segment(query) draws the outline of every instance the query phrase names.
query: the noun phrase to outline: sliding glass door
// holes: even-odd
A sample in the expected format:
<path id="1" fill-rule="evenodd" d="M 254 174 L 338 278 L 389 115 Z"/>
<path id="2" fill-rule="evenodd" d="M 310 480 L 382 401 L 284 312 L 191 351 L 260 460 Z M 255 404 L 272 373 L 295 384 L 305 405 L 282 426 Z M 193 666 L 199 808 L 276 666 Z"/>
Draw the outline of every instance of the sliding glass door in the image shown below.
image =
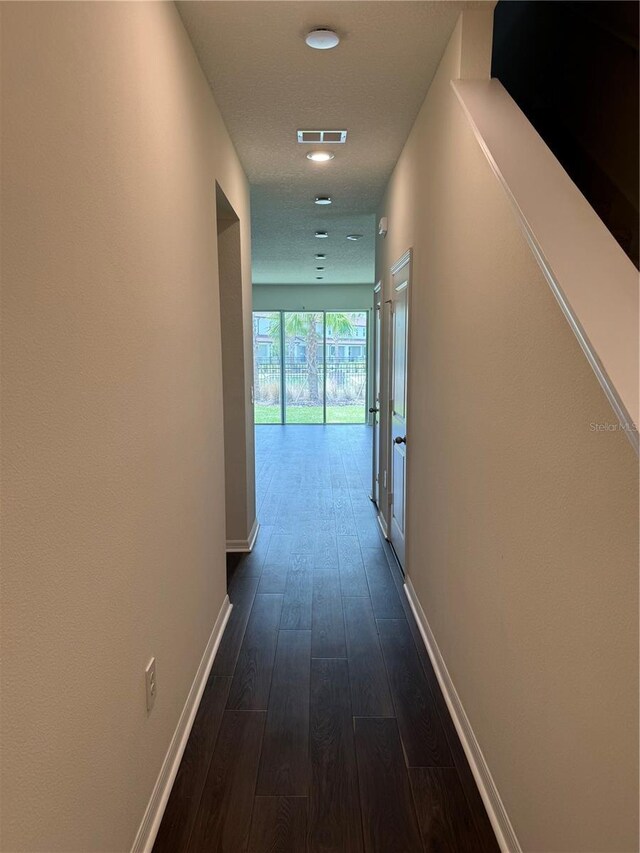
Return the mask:
<path id="1" fill-rule="evenodd" d="M 368 312 L 335 312 L 325 311 L 275 312 L 255 311 L 254 316 L 254 378 L 256 423 L 320 424 L 325 423 L 366 423 L 368 328 Z"/>
<path id="2" fill-rule="evenodd" d="M 324 423 L 324 318 L 322 312 L 283 312 L 284 324 L 284 366 L 285 406 L 284 419 L 285 423 Z"/>
<path id="3" fill-rule="evenodd" d="M 280 312 L 253 312 L 254 398 L 256 423 L 282 423 L 282 376 L 281 353 L 281 333 Z"/>
<path id="4" fill-rule="evenodd" d="M 326 394 L 326 423 L 362 423 L 366 421 L 367 381 L 368 377 L 367 361 L 367 312 L 326 312 Z"/>

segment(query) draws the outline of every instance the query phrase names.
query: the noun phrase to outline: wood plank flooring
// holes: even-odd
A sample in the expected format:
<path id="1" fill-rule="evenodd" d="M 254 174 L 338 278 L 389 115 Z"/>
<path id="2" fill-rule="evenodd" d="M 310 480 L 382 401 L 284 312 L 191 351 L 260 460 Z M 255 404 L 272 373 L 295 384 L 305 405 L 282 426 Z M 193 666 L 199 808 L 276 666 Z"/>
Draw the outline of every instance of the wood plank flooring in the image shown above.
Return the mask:
<path id="1" fill-rule="evenodd" d="M 381 538 L 370 498 L 371 430 L 363 426 L 266 426 L 256 427 L 256 480 L 260 532 L 253 554 L 229 558 L 229 594 L 233 607 L 154 846 L 155 853 L 277 853 L 473 853 L 494 853 L 499 849 L 402 588 L 402 576 L 388 544 Z"/>

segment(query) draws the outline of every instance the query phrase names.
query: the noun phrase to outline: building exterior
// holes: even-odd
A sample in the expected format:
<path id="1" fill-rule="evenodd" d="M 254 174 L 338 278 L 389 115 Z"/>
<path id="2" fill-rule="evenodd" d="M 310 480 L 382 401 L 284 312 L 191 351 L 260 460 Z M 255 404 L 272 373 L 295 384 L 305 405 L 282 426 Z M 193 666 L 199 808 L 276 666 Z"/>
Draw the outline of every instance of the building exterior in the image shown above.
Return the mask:
<path id="1" fill-rule="evenodd" d="M 349 319 L 353 327 L 352 333 L 348 335 L 339 334 L 334 336 L 328 328 L 326 347 L 327 360 L 337 362 L 366 362 L 367 354 L 367 312 L 343 312 Z M 270 364 L 279 362 L 279 312 L 253 311 L 253 320 L 254 359 L 257 364 Z M 288 362 L 305 363 L 307 355 L 307 343 L 303 335 L 288 336 L 285 343 L 285 358 Z M 323 323 L 321 319 L 316 324 L 316 334 L 321 340 L 323 335 Z M 318 360 L 323 362 L 325 349 L 321 345 L 318 350 Z"/>

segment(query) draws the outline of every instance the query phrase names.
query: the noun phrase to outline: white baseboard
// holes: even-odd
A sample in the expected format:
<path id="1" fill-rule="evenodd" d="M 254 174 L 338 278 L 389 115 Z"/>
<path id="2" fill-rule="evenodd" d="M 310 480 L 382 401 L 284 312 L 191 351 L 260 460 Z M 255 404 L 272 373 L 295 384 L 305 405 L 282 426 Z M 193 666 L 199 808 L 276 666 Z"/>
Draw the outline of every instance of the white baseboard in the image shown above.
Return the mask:
<path id="1" fill-rule="evenodd" d="M 387 541 L 389 540 L 387 523 L 380 511 L 378 511 L 377 516 L 377 520 L 380 528 L 382 532 L 383 536 Z"/>
<path id="2" fill-rule="evenodd" d="M 226 545 L 226 551 L 229 553 L 248 553 L 253 550 L 260 526 L 256 517 L 250 533 L 248 539 L 242 540 L 227 540 Z"/>
<path id="3" fill-rule="evenodd" d="M 409 578 L 405 578 L 404 589 L 430 658 L 447 705 L 496 836 L 500 848 L 503 853 L 523 853 L 516 835 L 471 725 L 439 649 L 424 612 Z"/>
<path id="4" fill-rule="evenodd" d="M 151 853 L 167 802 L 182 758 L 212 665 L 233 606 L 226 595 L 218 615 L 175 730 L 133 845 L 130 853 Z"/>

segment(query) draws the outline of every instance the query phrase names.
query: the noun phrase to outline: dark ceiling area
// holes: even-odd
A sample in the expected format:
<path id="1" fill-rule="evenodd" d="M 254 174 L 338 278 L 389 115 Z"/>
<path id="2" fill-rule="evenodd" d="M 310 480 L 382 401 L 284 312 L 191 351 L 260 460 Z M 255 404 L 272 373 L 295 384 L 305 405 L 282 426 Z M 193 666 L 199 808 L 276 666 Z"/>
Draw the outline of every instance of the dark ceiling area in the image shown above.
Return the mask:
<path id="1" fill-rule="evenodd" d="M 638 30 L 639 4 L 632 2 L 538 2 L 534 0 L 500 0 L 495 8 L 492 76 L 498 78 L 532 123 L 628 256 L 638 268 Z"/>

